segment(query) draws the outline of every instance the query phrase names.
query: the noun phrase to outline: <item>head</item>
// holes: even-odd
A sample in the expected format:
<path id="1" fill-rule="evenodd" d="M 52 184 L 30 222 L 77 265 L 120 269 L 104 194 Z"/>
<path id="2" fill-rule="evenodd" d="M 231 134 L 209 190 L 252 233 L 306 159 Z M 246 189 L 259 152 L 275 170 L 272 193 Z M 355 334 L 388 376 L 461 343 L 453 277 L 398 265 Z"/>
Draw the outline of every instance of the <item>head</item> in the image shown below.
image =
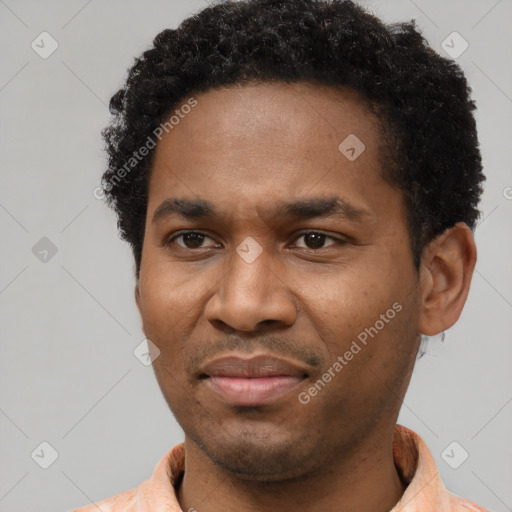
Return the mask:
<path id="1" fill-rule="evenodd" d="M 116 209 L 121 236 L 132 245 L 136 270 L 136 298 L 146 335 L 161 351 L 153 365 L 161 390 L 188 438 L 220 467 L 251 479 L 274 480 L 305 474 L 339 453 L 349 454 L 364 442 L 390 433 L 409 382 L 421 336 L 437 334 L 456 323 L 467 297 L 476 255 L 473 236 L 483 176 L 469 87 L 458 65 L 434 53 L 412 23 L 386 25 L 350 1 L 250 0 L 217 4 L 184 21 L 177 30 L 164 30 L 130 70 L 125 86 L 111 99 L 112 123 L 104 132 L 110 159 L 103 181 L 109 204 Z M 205 366 L 215 358 L 235 352 L 242 354 L 273 354 L 301 368 L 304 376 L 293 392 L 266 406 L 235 406 L 221 399 L 206 385 Z"/>

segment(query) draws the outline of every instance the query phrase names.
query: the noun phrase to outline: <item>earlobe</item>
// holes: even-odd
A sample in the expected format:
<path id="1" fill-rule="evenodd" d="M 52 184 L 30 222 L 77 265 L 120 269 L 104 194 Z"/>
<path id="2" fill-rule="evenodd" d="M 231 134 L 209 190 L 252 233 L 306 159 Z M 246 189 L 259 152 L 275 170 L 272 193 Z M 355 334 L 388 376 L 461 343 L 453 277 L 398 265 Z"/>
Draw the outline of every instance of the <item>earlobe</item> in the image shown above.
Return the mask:
<path id="1" fill-rule="evenodd" d="M 471 230 L 465 223 L 458 223 L 434 239 L 425 250 L 422 259 L 420 271 L 421 303 L 421 311 L 419 329 L 422 334 L 433 336 L 449 328 L 458 320 L 467 298 L 472 276 L 476 261 L 476 248 Z"/>
<path id="2" fill-rule="evenodd" d="M 137 280 L 134 291 L 135 299 L 136 304 L 140 314 L 141 311 L 141 301 L 140 292 L 139 283 Z"/>

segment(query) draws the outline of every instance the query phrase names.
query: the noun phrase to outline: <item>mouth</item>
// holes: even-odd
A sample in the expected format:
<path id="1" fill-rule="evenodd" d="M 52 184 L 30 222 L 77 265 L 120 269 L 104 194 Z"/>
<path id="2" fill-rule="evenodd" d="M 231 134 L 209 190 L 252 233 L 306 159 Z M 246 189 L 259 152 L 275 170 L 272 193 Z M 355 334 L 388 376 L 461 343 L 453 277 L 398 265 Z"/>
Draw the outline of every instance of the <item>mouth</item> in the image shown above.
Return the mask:
<path id="1" fill-rule="evenodd" d="M 219 358 L 207 365 L 202 372 L 199 377 L 217 398 L 231 405 L 242 406 L 257 406 L 266 405 L 274 402 L 290 393 L 299 386 L 308 376 L 307 370 L 298 364 L 268 355 L 261 355 L 249 358 L 244 358 L 237 355 Z"/>

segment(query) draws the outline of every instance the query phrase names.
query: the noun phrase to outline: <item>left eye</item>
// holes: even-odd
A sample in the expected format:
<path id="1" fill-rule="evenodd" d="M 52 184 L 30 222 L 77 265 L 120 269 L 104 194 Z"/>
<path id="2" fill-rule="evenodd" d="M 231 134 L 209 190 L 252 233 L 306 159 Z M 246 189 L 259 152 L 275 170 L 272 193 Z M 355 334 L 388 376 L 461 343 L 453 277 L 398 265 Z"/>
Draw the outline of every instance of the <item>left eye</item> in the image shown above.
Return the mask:
<path id="1" fill-rule="evenodd" d="M 320 249 L 324 245 L 325 241 L 329 239 L 335 243 L 329 245 L 333 245 L 336 243 L 342 243 L 342 241 L 335 238 L 319 232 L 311 231 L 313 232 L 309 232 L 303 233 L 299 236 L 297 240 L 304 237 L 304 243 L 307 244 L 305 248 L 312 249 Z M 308 247 L 309 244 L 313 247 Z"/>

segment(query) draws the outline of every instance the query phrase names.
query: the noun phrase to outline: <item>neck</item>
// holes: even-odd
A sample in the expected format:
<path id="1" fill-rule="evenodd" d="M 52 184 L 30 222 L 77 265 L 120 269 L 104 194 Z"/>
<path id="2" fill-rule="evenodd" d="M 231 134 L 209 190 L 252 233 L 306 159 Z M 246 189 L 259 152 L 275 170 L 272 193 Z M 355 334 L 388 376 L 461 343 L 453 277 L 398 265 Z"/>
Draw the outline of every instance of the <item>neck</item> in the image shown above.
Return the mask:
<path id="1" fill-rule="evenodd" d="M 298 508 L 305 512 L 326 509 L 345 511 L 389 512 L 401 498 L 404 488 L 396 469 L 393 458 L 392 445 L 394 431 L 385 435 L 376 436 L 372 439 L 366 439 L 353 448 L 350 453 L 344 453 L 334 458 L 335 462 L 321 467 L 298 478 L 267 482 L 251 480 L 229 473 L 215 465 L 192 440 L 185 438 L 185 474 L 176 495 L 183 511 L 195 512 L 267 512 L 278 510 L 282 512 L 295 512 Z"/>

